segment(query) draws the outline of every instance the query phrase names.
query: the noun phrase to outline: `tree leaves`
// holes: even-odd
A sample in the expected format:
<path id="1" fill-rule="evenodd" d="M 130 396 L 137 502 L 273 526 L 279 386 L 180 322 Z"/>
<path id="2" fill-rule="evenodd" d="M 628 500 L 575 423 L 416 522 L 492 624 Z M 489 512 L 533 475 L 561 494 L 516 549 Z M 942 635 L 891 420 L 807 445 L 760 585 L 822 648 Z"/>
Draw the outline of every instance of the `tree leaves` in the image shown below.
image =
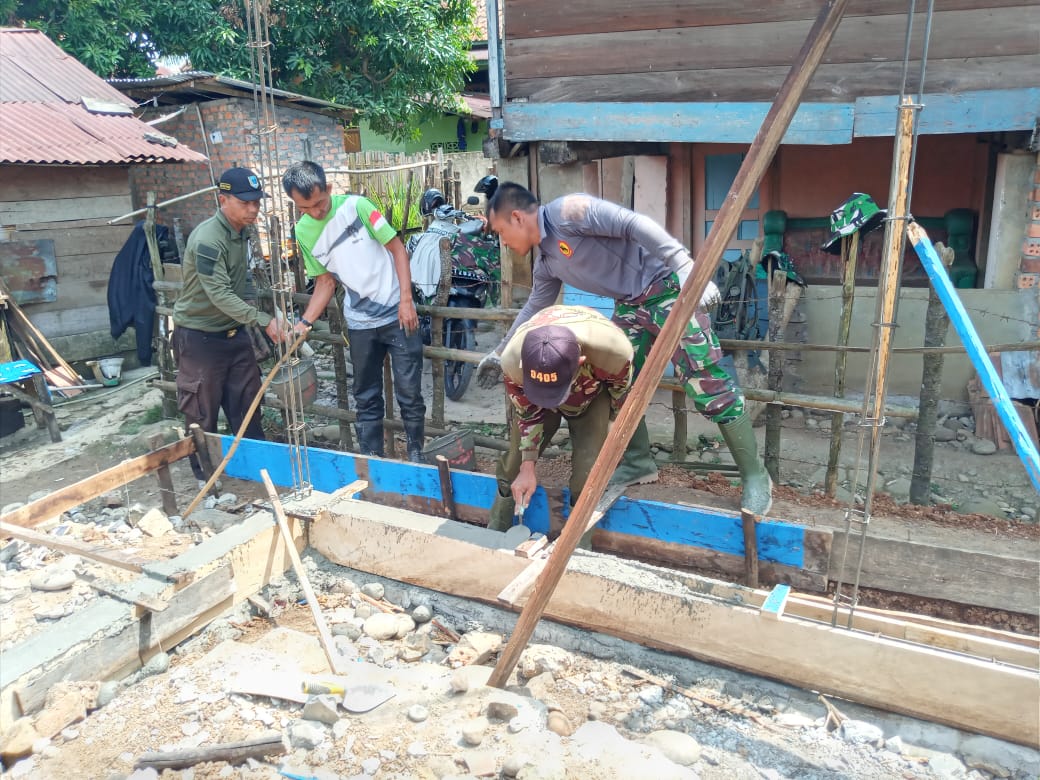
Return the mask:
<path id="1" fill-rule="evenodd" d="M 454 106 L 473 66 L 467 54 L 475 33 L 473 0 L 269 0 L 266 30 L 270 38 L 271 77 L 276 87 L 351 106 L 376 130 L 397 140 L 418 137 L 420 125 L 438 113 L 436 106 Z M 154 62 L 161 57 L 187 57 L 193 68 L 253 81 L 249 36 L 253 8 L 232 0 L 0 0 L 0 19 L 12 17 L 44 31 L 64 49 L 104 78 L 154 76 Z"/>

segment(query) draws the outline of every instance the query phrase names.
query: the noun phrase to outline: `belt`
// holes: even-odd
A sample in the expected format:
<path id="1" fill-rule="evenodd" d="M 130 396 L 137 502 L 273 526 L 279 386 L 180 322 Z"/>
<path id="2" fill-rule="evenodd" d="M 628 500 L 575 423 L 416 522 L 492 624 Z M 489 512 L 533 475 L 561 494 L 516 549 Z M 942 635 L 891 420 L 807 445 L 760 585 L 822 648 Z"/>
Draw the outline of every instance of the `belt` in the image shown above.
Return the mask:
<path id="1" fill-rule="evenodd" d="M 238 333 L 242 326 L 237 326 L 225 331 L 207 331 L 181 326 L 175 326 L 184 330 L 201 334 L 205 336 L 214 337 L 223 337 L 231 339 Z"/>

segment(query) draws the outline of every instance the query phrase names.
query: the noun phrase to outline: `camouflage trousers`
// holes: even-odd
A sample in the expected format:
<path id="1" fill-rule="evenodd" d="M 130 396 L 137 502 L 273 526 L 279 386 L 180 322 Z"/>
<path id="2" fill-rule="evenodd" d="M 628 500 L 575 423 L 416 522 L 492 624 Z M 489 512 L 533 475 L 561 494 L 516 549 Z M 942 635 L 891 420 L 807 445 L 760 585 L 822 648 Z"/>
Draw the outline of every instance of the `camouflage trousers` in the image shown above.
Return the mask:
<path id="1" fill-rule="evenodd" d="M 720 424 L 736 419 L 744 411 L 744 396 L 730 375 L 718 363 L 724 355 L 707 313 L 698 309 L 686 326 L 679 344 L 670 361 L 687 394 L 693 401 L 696 410 L 711 421 Z M 675 274 L 650 286 L 639 298 L 626 301 L 616 301 L 612 319 L 627 335 L 634 349 L 633 373 L 638 376 L 652 347 L 672 309 L 680 288 Z"/>

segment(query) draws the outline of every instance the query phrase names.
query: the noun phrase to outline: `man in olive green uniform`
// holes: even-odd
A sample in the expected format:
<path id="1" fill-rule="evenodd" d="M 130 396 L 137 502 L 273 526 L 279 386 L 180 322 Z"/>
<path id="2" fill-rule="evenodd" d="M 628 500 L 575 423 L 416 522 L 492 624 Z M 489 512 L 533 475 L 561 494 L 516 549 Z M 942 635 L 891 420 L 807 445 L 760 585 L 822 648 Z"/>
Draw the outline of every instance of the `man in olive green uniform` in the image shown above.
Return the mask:
<path id="1" fill-rule="evenodd" d="M 216 432 L 219 409 L 223 409 L 232 430 L 237 432 L 261 385 L 260 374 L 246 326 L 255 324 L 265 328 L 272 340 L 279 341 L 282 336 L 278 321 L 246 300 L 252 292 L 248 271 L 246 227 L 256 222 L 261 198 L 266 196 L 256 175 L 247 168 L 230 168 L 221 176 L 218 186 L 219 209 L 214 216 L 198 225 L 189 236 L 182 267 L 183 288 L 175 304 L 173 342 L 178 364 L 177 385 L 179 409 L 184 413 L 186 429 L 196 423 L 206 432 Z M 244 434 L 249 438 L 264 439 L 259 415 L 254 413 Z"/>

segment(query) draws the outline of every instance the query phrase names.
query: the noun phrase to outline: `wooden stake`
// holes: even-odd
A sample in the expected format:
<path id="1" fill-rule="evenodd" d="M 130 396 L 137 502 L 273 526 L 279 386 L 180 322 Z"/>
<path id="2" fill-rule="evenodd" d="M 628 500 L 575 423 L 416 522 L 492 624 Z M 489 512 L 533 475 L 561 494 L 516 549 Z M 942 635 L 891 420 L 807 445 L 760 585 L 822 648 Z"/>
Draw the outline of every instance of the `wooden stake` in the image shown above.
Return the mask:
<path id="1" fill-rule="evenodd" d="M 156 470 L 157 479 L 160 487 L 160 494 L 163 511 L 168 515 L 178 515 L 178 510 L 172 478 L 168 465 L 162 464 Z M 161 434 L 156 434 L 149 438 L 149 446 L 154 450 L 160 449 L 163 445 L 163 438 Z"/>
<path id="2" fill-rule="evenodd" d="M 346 673 L 340 665 L 338 655 L 334 650 L 334 641 L 326 623 L 298 553 L 279 497 L 266 469 L 261 469 L 260 474 L 272 505 L 273 512 L 295 572 L 312 613 L 330 669 L 335 674 Z"/>
<path id="3" fill-rule="evenodd" d="M 686 325 L 696 309 L 708 281 L 714 274 L 722 255 L 796 111 L 802 97 L 838 26 L 849 0 L 829 0 L 823 6 L 797 59 L 780 90 L 744 160 L 698 256 L 692 273 L 683 287 L 599 455 L 570 519 L 556 543 L 558 550 L 543 573 L 489 679 L 489 686 L 504 687 L 564 572 L 569 557 L 579 541 L 605 488 L 657 385 Z"/>
<path id="4" fill-rule="evenodd" d="M 857 231 L 850 236 L 841 238 L 841 250 L 843 266 L 842 307 L 837 343 L 841 346 L 848 346 L 855 294 L 855 279 L 861 233 Z M 832 412 L 830 445 L 827 470 L 825 478 L 825 494 L 832 498 L 836 495 L 844 412 Z M 834 389 L 835 397 L 844 399 L 847 358 L 848 352 L 841 351 L 836 354 Z"/>
<path id="5" fill-rule="evenodd" d="M 442 502 L 442 506 L 446 516 L 453 520 L 458 520 L 451 479 L 449 461 L 444 455 L 437 455 L 435 459 L 439 474 L 439 479 L 441 488 Z"/>
<path id="6" fill-rule="evenodd" d="M 922 378 L 917 429 L 915 436 L 915 448 L 909 496 L 910 502 L 917 505 L 931 505 L 931 485 L 934 457 L 935 434 L 941 391 L 944 356 L 940 354 L 926 354 L 923 358 Z M 924 343 L 926 347 L 943 347 L 949 326 L 949 318 L 935 287 L 930 285 L 925 320 Z M 935 248 L 947 272 L 955 257 L 955 251 L 939 243 Z"/>
<path id="7" fill-rule="evenodd" d="M 757 537 L 756 533 L 757 517 L 754 513 L 742 509 L 741 514 L 745 559 L 745 583 L 749 588 L 759 588 L 759 572 L 757 552 Z"/>
<path id="8" fill-rule="evenodd" d="M 135 763 L 135 769 L 153 768 L 161 774 L 166 769 L 175 770 L 194 766 L 206 762 L 225 762 L 233 766 L 242 763 L 247 759 L 260 759 L 266 756 L 284 755 L 287 751 L 280 732 L 269 732 L 257 737 L 243 741 L 168 752 L 153 752 L 142 754 Z"/>

